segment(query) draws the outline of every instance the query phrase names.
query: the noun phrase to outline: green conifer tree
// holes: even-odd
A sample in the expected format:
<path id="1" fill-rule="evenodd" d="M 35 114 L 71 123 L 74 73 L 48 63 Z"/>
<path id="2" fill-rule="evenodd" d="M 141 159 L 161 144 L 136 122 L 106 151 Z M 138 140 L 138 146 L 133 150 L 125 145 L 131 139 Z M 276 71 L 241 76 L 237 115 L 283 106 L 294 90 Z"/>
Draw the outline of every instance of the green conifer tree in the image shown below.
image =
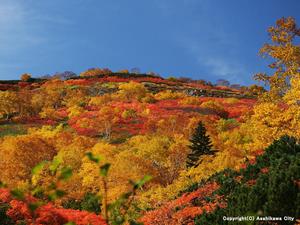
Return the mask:
<path id="1" fill-rule="evenodd" d="M 195 132 L 190 140 L 191 144 L 189 147 L 192 151 L 188 154 L 186 164 L 188 168 L 198 166 L 200 157 L 203 155 L 213 155 L 216 151 L 212 150 L 212 146 L 211 141 L 209 135 L 206 135 L 206 129 L 203 123 L 200 121 L 195 131 Z"/>

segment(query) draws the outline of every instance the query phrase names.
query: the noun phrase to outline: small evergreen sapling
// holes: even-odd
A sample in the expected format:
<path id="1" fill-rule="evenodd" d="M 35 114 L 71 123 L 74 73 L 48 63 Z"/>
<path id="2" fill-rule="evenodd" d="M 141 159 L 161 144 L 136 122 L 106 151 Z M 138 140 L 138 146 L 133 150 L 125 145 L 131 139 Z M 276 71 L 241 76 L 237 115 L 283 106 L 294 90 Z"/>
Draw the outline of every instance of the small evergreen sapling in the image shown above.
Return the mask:
<path id="1" fill-rule="evenodd" d="M 198 166 L 199 164 L 199 160 L 202 155 L 214 155 L 215 151 L 216 150 L 212 150 L 212 146 L 211 141 L 209 135 L 206 135 L 206 129 L 203 123 L 200 121 L 195 131 L 195 132 L 190 140 L 191 144 L 189 147 L 191 151 L 188 155 L 186 164 L 188 168 Z"/>

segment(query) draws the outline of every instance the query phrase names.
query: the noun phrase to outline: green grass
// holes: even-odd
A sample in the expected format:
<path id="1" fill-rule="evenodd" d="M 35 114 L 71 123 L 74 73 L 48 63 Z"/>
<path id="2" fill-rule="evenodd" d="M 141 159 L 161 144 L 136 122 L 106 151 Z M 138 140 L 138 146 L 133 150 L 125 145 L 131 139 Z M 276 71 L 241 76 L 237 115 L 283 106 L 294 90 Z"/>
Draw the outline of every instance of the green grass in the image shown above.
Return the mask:
<path id="1" fill-rule="evenodd" d="M 6 136 L 15 136 L 25 134 L 27 133 L 27 129 L 24 125 L 16 124 L 12 124 L 14 123 L 10 124 L 0 125 L 0 138 Z"/>

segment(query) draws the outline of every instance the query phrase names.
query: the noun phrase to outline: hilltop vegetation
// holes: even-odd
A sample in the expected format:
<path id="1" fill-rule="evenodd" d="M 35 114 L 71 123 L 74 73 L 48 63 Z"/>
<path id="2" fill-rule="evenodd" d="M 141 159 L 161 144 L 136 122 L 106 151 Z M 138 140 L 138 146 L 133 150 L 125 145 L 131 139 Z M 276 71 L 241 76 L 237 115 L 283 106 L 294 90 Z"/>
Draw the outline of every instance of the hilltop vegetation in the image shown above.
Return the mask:
<path id="1" fill-rule="evenodd" d="M 300 34 L 293 18 L 281 18 L 269 31 L 273 43 L 264 46 L 260 52 L 274 59 L 270 67 L 276 70 L 273 75 L 259 74 L 255 77 L 269 85 L 268 92 L 256 85 L 242 88 L 213 85 L 208 82 L 173 78 L 165 79 L 154 74 L 129 73 L 126 69 L 115 73 L 107 69 L 96 68 L 85 71 L 78 76 L 70 72 L 36 79 L 27 74 L 23 74 L 20 81 L 0 81 L 0 180 L 3 187 L 0 192 L 0 212 L 2 224 L 61 224 L 75 222 L 79 224 L 171 224 L 219 224 L 222 216 L 255 214 L 265 216 L 272 214 L 279 216 L 290 213 L 294 217 L 299 217 L 299 152 L 300 124 L 300 46 L 294 43 Z M 221 85 L 229 85 L 224 80 Z M 291 136 L 279 139 L 285 135 Z"/>

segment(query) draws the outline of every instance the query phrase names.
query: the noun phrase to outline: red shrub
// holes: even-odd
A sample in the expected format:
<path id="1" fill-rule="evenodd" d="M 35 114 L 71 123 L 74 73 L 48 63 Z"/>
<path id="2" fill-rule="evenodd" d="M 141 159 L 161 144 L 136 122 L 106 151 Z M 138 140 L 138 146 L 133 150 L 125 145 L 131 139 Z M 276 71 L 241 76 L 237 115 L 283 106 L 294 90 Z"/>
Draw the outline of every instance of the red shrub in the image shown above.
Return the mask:
<path id="1" fill-rule="evenodd" d="M 215 199 L 211 202 L 206 202 L 204 198 L 212 195 L 212 193 L 220 187 L 217 183 L 209 183 L 204 186 L 193 192 L 182 195 L 181 197 L 177 199 L 167 203 L 157 210 L 146 212 L 144 216 L 141 218 L 141 222 L 142 222 L 146 225 L 159 225 L 170 224 L 174 225 L 187 224 L 193 224 L 193 219 L 198 215 L 202 214 L 204 211 L 209 213 L 215 210 L 217 206 L 222 207 L 226 206 L 224 202 L 222 196 L 214 196 Z M 199 203 L 195 206 L 193 203 L 196 199 Z"/>
<path id="2" fill-rule="evenodd" d="M 38 208 L 33 212 L 29 209 L 28 204 L 33 203 L 37 200 L 29 196 L 23 201 L 12 199 L 10 193 L 7 189 L 0 189 L 0 203 L 8 203 L 11 207 L 6 213 L 16 224 L 21 221 L 25 221 L 29 225 L 60 225 L 64 224 L 68 222 L 74 222 L 78 225 L 107 225 L 105 221 L 101 216 L 91 213 L 85 211 L 73 210 L 69 209 L 57 208 L 51 203 L 49 203 Z"/>

